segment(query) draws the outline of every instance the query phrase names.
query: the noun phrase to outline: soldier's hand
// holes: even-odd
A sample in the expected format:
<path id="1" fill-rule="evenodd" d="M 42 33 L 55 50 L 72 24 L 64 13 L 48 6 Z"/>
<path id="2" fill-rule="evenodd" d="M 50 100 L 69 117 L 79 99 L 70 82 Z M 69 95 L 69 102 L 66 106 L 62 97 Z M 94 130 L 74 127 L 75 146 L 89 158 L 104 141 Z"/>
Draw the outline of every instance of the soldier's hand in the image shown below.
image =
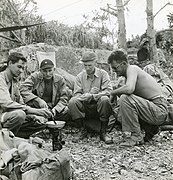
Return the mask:
<path id="1" fill-rule="evenodd" d="M 52 111 L 52 115 L 54 115 L 52 117 L 56 116 L 56 109 L 54 108 L 50 111 Z"/>
<path id="2" fill-rule="evenodd" d="M 42 108 L 48 108 L 48 106 L 46 102 L 42 99 L 40 98 L 36 98 L 35 101 L 37 101 L 39 107 Z"/>
<path id="3" fill-rule="evenodd" d="M 65 114 L 69 111 L 68 105 L 67 107 L 66 105 L 62 113 Z"/>
<path id="4" fill-rule="evenodd" d="M 95 87 L 92 87 L 90 91 L 91 94 L 98 94 L 99 92 L 99 88 Z"/>
<path id="5" fill-rule="evenodd" d="M 82 95 L 78 98 L 80 101 L 90 102 L 92 99 L 93 98 L 92 94 L 88 93 L 86 93 Z"/>
<path id="6" fill-rule="evenodd" d="M 51 118 L 53 115 L 51 111 L 47 108 L 43 108 L 41 109 L 37 109 L 37 115 L 42 116 L 46 118 Z"/>

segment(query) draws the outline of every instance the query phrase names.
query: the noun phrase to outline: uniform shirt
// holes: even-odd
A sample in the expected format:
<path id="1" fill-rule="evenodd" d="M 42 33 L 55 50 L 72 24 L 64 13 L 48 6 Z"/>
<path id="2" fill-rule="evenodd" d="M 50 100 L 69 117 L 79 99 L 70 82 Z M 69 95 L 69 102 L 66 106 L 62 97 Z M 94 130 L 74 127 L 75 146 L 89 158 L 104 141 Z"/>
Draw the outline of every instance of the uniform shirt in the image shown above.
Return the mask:
<path id="1" fill-rule="evenodd" d="M 28 101 L 33 100 L 38 97 L 43 99 L 43 95 L 45 90 L 45 85 L 43 77 L 43 76 L 40 71 L 33 73 L 23 82 L 22 83 L 20 87 L 20 91 L 25 103 L 30 102 Z M 57 112 L 61 112 L 67 105 L 67 99 L 68 101 L 67 92 L 67 86 L 66 86 L 64 78 L 62 76 L 55 74 L 53 74 L 52 89 L 52 95 L 51 104 L 49 103 L 52 108 L 54 107 L 55 108 Z M 33 93 L 34 91 L 35 93 L 35 94 Z"/>
<path id="2" fill-rule="evenodd" d="M 93 94 L 93 99 L 97 101 L 100 97 L 105 95 L 108 96 L 109 96 L 110 92 L 113 90 L 112 87 L 109 75 L 108 74 L 105 70 L 95 67 L 95 72 L 93 78 L 90 78 L 87 74 L 85 70 L 78 74 L 76 78 L 76 82 L 74 88 L 74 96 L 81 95 L 85 93 L 89 93 L 90 91 L 93 87 L 97 87 L 99 89 L 99 93 L 97 94 Z"/>
<path id="3" fill-rule="evenodd" d="M 52 101 L 53 87 L 53 79 L 52 78 L 47 80 L 46 78 L 44 81 L 45 86 L 44 91 L 42 98 L 46 103 L 51 103 Z"/>
<path id="4" fill-rule="evenodd" d="M 19 87 L 19 82 L 17 80 L 13 79 L 11 83 L 9 80 L 6 71 L 4 71 L 0 73 L 0 114 L 4 112 L 12 110 L 19 109 L 25 110 L 26 106 L 25 106 L 18 87 Z"/>

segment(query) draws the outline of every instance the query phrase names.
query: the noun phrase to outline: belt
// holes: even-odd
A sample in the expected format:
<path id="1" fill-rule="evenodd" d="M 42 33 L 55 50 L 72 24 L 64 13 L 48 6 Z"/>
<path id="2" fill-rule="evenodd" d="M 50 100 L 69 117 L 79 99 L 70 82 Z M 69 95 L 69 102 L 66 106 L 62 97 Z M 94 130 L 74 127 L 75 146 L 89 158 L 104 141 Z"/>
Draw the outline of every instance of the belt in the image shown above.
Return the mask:
<path id="1" fill-rule="evenodd" d="M 152 101 L 158 99 L 165 99 L 166 101 L 166 98 L 162 96 L 156 96 L 148 100 Z"/>
<path id="2" fill-rule="evenodd" d="M 159 106 L 162 106 L 167 109 L 168 102 L 167 101 L 165 97 L 161 96 L 158 96 L 153 98 L 149 101 L 151 101 L 155 104 Z"/>
<path id="3" fill-rule="evenodd" d="M 5 113 L 2 113 L 0 119 L 0 123 L 4 123 L 4 117 L 7 112 L 3 112 Z"/>

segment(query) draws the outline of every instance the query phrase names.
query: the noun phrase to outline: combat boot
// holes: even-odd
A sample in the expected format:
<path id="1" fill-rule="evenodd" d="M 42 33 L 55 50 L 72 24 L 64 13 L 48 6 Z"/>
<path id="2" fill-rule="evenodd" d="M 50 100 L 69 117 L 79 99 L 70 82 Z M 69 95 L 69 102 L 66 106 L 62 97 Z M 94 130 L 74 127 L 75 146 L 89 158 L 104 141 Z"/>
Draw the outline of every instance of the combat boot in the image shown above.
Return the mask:
<path id="1" fill-rule="evenodd" d="M 75 142 L 79 142 L 77 141 L 82 140 L 86 138 L 87 138 L 87 130 L 85 128 L 84 123 L 84 119 L 80 118 L 82 119 L 77 119 L 76 121 L 79 126 L 80 130 L 78 136 L 73 138 L 74 139 L 71 141 Z"/>
<path id="2" fill-rule="evenodd" d="M 105 142 L 107 144 L 112 144 L 113 143 L 113 139 L 112 138 L 107 132 L 107 128 L 108 122 L 101 121 L 100 137 L 100 140 Z"/>

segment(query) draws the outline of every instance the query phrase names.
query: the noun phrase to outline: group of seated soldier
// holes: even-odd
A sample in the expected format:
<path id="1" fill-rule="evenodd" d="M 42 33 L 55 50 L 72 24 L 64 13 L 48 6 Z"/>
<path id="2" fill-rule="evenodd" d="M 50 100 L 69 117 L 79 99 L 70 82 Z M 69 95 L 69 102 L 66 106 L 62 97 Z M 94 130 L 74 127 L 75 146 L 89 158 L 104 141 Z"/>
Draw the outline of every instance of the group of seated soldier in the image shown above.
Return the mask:
<path id="1" fill-rule="evenodd" d="M 169 117 L 168 106 L 168 102 L 159 83 L 153 77 L 136 65 L 129 65 L 127 54 L 123 51 L 119 49 L 112 52 L 108 59 L 108 63 L 116 74 L 125 78 L 125 82 L 119 87 L 113 89 L 108 73 L 104 70 L 96 67 L 97 57 L 95 53 L 86 51 L 83 55 L 81 61 L 83 62 L 84 68 L 76 77 L 73 92 L 69 99 L 69 89 L 66 84 L 65 80 L 62 76 L 55 72 L 55 68 L 53 62 L 48 59 L 44 59 L 40 64 L 39 70 L 33 73 L 22 82 L 18 80 L 27 62 L 26 58 L 20 53 L 15 52 L 10 54 L 7 61 L 7 68 L 0 73 L 0 124 L 2 128 L 7 128 L 17 136 L 21 136 L 26 133 L 26 130 L 29 129 L 28 136 L 44 127 L 40 126 L 52 119 L 67 122 L 71 121 L 76 123 L 80 129 L 77 140 L 80 140 L 87 137 L 86 123 L 87 119 L 87 114 L 91 114 L 99 119 L 100 128 L 99 129 L 100 140 L 105 142 L 107 145 L 113 143 L 113 137 L 111 137 L 107 130 L 110 117 L 113 113 L 113 104 L 117 104 L 117 98 L 118 100 L 118 110 L 116 115 L 117 119 L 121 124 L 123 132 L 130 132 L 131 136 L 119 145 L 124 146 L 132 146 L 142 144 L 146 141 L 150 140 L 158 131 L 158 127 L 166 122 Z M 38 120 L 40 124 L 36 129 L 34 120 Z M 145 133 L 141 132 L 143 128 Z"/>

